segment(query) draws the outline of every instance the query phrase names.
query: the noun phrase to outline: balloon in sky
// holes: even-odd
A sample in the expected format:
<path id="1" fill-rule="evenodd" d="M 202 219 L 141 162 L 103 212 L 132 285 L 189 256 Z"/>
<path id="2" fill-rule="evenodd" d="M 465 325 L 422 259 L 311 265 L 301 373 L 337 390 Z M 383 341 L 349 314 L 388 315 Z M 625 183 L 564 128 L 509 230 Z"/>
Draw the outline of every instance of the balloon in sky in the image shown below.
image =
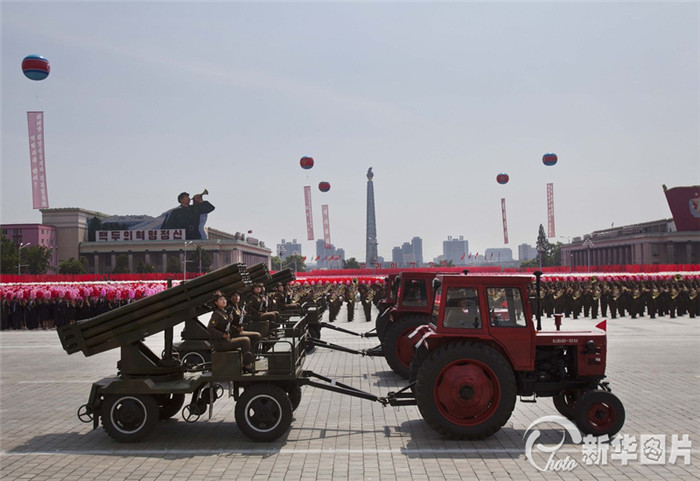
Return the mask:
<path id="1" fill-rule="evenodd" d="M 318 187 L 321 192 L 327 192 L 329 191 L 331 187 L 329 182 L 323 181 L 321 182 L 320 182 Z"/>
<path id="2" fill-rule="evenodd" d="M 48 77 L 50 70 L 49 60 L 39 55 L 29 55 L 22 60 L 22 69 L 25 76 L 31 80 L 40 81 Z"/>
<path id="3" fill-rule="evenodd" d="M 312 168 L 314 165 L 314 159 L 309 156 L 305 156 L 300 159 L 300 165 L 303 169 L 307 170 Z"/>
<path id="4" fill-rule="evenodd" d="M 505 173 L 499 173 L 496 178 L 497 182 L 500 184 L 507 184 L 509 180 L 509 175 Z"/>
<path id="5" fill-rule="evenodd" d="M 542 160 L 545 166 L 552 166 L 556 164 L 558 160 L 557 154 L 553 153 L 547 153 L 543 155 Z"/>

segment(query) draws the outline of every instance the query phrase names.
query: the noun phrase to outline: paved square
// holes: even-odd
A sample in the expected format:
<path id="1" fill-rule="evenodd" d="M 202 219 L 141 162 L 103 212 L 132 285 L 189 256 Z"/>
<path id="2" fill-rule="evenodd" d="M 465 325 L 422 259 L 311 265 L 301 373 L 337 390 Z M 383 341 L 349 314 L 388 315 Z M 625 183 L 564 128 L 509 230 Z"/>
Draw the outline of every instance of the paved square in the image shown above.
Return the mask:
<path id="1" fill-rule="evenodd" d="M 250 442 L 235 425 L 233 399 L 222 399 L 215 404 L 213 417 L 190 424 L 178 417 L 160 424 L 146 441 L 136 444 L 118 444 L 101 429 L 79 422 L 75 411 L 87 400 L 92 382 L 115 374 L 119 353 L 118 349 L 86 358 L 80 352 L 69 356 L 63 351 L 55 331 L 5 331 L 0 334 L 1 387 L 0 406 L 0 473 L 2 480 L 137 480 L 150 481 L 218 479 L 289 480 L 524 479 L 699 479 L 700 466 L 700 319 L 679 318 L 637 319 L 626 317 L 608 321 L 608 381 L 625 406 L 627 419 L 621 433 L 638 444 L 610 444 L 607 465 L 585 465 L 582 447 L 567 440 L 556 454 L 563 461 L 567 456 L 579 465 L 568 471 L 538 471 L 525 456 L 525 431 L 539 417 L 558 414 L 548 398 L 534 403 L 517 402 L 514 413 L 504 428 L 486 441 L 446 441 L 425 424 L 416 407 L 383 407 L 379 404 L 305 386 L 289 432 L 275 442 L 265 444 Z M 307 369 L 374 394 L 385 395 L 404 386 L 406 382 L 391 371 L 383 358 L 371 358 L 318 348 L 307 357 Z M 361 338 L 325 329 L 322 339 L 362 350 L 376 345 L 376 338 Z M 339 326 L 358 332 L 368 331 L 373 325 L 363 322 L 359 307 L 353 323 L 345 323 L 345 310 L 341 313 Z M 540 440 L 550 446 L 558 444 L 562 436 L 555 425 L 542 425 Z M 584 318 L 575 321 L 564 318 L 564 329 L 590 329 L 597 321 Z M 639 456 L 662 452 L 662 464 L 642 464 Z M 534 463 L 544 469 L 549 454 L 534 449 Z M 147 339 L 154 352 L 162 351 L 162 334 Z M 688 435 L 693 448 L 685 449 L 672 436 Z M 625 462 L 613 456 L 615 450 L 638 457 Z M 678 459 L 669 463 L 673 443 Z M 684 464 L 683 452 L 690 456 L 690 464 Z M 545 320 L 545 329 L 553 327 L 552 320 Z"/>

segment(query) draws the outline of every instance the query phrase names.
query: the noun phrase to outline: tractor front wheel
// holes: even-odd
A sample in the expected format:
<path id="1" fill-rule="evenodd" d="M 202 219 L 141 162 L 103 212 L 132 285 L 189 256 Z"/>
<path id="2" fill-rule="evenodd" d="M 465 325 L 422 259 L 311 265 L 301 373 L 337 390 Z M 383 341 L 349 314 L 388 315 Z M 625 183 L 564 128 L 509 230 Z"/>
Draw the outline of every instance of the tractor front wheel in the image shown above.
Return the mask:
<path id="1" fill-rule="evenodd" d="M 576 403 L 583 393 L 581 390 L 566 390 L 553 397 L 553 403 L 558 412 L 570 420 L 574 419 Z"/>
<path id="2" fill-rule="evenodd" d="M 622 427 L 625 420 L 625 410 L 620 400 L 613 394 L 607 391 L 597 390 L 585 392 L 576 403 L 574 413 L 574 420 L 577 426 L 583 433 L 595 436 L 608 435 L 611 439 Z"/>
<path id="3" fill-rule="evenodd" d="M 430 354 L 419 368 L 415 390 L 418 408 L 426 422 L 437 432 L 451 439 L 482 439 L 495 433 L 509 420 L 515 405 L 517 390 L 514 373 L 510 365 L 502 355 L 488 345 L 465 342 L 455 342 L 441 347 Z"/>

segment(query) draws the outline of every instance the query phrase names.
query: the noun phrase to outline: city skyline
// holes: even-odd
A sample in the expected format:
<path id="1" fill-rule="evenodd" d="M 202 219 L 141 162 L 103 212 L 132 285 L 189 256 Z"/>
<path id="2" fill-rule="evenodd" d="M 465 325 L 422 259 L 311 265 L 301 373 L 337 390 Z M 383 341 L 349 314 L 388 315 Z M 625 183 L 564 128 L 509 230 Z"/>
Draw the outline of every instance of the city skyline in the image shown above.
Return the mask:
<path id="1" fill-rule="evenodd" d="M 546 184 L 554 184 L 555 243 L 601 229 L 672 217 L 661 186 L 700 185 L 699 5 L 694 3 L 311 3 L 59 2 L 4 2 L 0 3 L 2 149 L 0 223 L 41 223 L 41 212 L 32 209 L 27 112 L 43 110 L 49 207 L 79 207 L 112 215 L 143 214 L 155 217 L 176 206 L 178 193 L 210 191 L 206 198 L 215 206 L 207 225 L 226 232 L 249 232 L 272 248 L 280 238 L 298 238 L 305 252 L 314 252 L 314 241 L 306 240 L 303 186 L 311 186 L 315 230 L 321 231 L 321 205 L 329 205 L 331 239 L 360 261 L 366 256 L 366 170 L 373 166 L 378 257 L 390 258 L 392 248 L 419 234 L 427 261 L 441 252 L 441 242 L 449 235 L 463 233 L 472 252 L 536 243 L 539 225 L 547 226 Z M 51 73 L 43 82 L 26 79 L 19 65 L 28 54 L 44 55 L 51 62 Z M 500 199 L 506 199 L 509 243 L 504 243 Z M 316 160 L 312 169 L 302 170 L 298 160 L 307 154 Z M 543 165 L 542 155 L 552 152 L 559 156 L 556 166 Z M 496 182 L 499 173 L 509 174 L 507 185 Z M 327 193 L 317 189 L 320 182 L 330 183 Z M 299 29 L 299 18 L 314 28 Z"/>

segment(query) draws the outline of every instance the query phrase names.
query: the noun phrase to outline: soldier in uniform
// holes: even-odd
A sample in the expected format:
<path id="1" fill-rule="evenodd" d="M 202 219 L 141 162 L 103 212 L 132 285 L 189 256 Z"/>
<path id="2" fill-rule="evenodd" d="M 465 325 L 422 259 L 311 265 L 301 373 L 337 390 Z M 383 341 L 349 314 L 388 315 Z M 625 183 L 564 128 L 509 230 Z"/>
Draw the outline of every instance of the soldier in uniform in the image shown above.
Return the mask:
<path id="1" fill-rule="evenodd" d="M 347 310 L 347 322 L 353 322 L 354 317 L 355 301 L 355 292 L 348 287 L 345 290 L 345 294 L 344 296 L 346 304 Z"/>
<path id="2" fill-rule="evenodd" d="M 253 287 L 253 292 L 248 299 L 245 306 L 246 318 L 245 330 L 251 330 L 258 331 L 264 338 L 269 338 L 270 330 L 271 327 L 278 327 L 278 312 L 275 311 L 267 312 L 266 298 L 263 294 L 263 283 L 256 283 Z"/>
<path id="3" fill-rule="evenodd" d="M 244 372 L 252 373 L 254 370 L 252 364 L 255 358 L 251 350 L 252 343 L 249 337 L 238 335 L 240 331 L 235 331 L 234 336 L 230 334 L 229 330 L 231 327 L 231 319 L 225 310 L 227 303 L 225 296 L 218 290 L 211 296 L 215 307 L 207 327 L 210 337 L 212 345 L 214 351 L 230 351 L 241 349 L 243 356 L 243 368 Z"/>
<path id="4" fill-rule="evenodd" d="M 271 305 L 272 310 L 282 312 L 286 310 L 295 309 L 299 308 L 299 303 L 293 303 L 291 297 L 289 297 L 285 291 L 285 287 L 280 281 L 276 285 L 276 290 L 270 296 L 272 307 Z"/>
<path id="5" fill-rule="evenodd" d="M 374 293 L 375 292 L 371 289 L 364 286 L 360 289 L 361 302 L 365 317 L 367 323 L 372 321 L 371 315 L 372 301 Z"/>

